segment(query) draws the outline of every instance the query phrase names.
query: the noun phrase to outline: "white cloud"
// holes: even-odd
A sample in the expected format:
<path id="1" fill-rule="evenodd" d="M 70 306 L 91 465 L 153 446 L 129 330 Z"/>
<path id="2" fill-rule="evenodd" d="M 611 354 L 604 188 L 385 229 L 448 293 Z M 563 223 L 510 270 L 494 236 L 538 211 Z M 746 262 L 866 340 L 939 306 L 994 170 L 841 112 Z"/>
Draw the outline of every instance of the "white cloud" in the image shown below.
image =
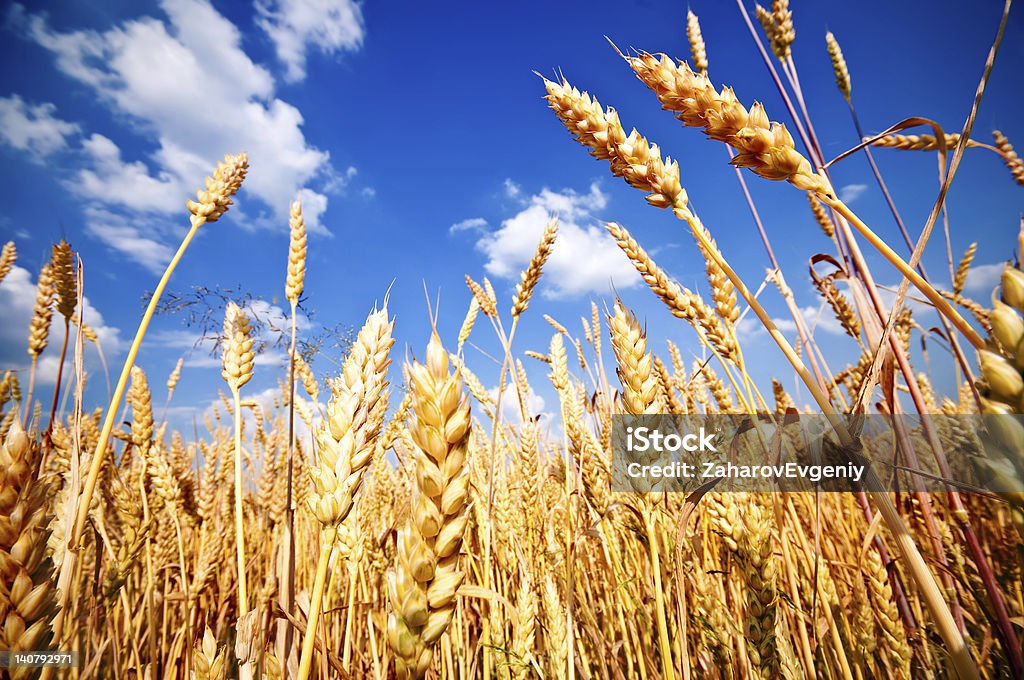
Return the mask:
<path id="1" fill-rule="evenodd" d="M 506 384 L 502 394 L 500 418 L 505 422 L 512 423 L 517 423 L 521 422 L 519 395 L 515 385 L 511 383 Z M 523 395 L 524 401 L 523 407 L 529 417 L 546 416 L 550 418 L 552 414 L 545 411 L 545 400 L 530 388 L 527 395 Z M 498 389 L 496 385 L 487 391 L 492 400 L 497 401 Z"/>
<path id="2" fill-rule="evenodd" d="M 468 218 L 453 224 L 449 227 L 449 233 L 452 234 L 468 230 L 481 231 L 487 227 L 488 223 L 486 219 L 477 217 L 479 218 Z"/>
<path id="3" fill-rule="evenodd" d="M 37 285 L 31 273 L 23 267 L 15 266 L 0 284 L 0 309 L 4 310 L 4 319 L 0 326 L 0 371 L 11 369 L 20 370 L 23 386 L 27 387 L 28 370 L 30 359 L 26 351 L 27 331 L 32 318 Z M 37 385 L 51 386 L 55 384 L 59 359 L 60 345 L 63 339 L 64 325 L 63 317 L 54 312 L 51 324 L 48 347 L 40 357 L 36 375 Z M 119 352 L 121 344 L 119 328 L 107 325 L 101 313 L 93 307 L 88 297 L 84 297 L 84 320 L 96 332 L 104 353 L 108 359 Z M 101 368 L 91 343 L 85 342 L 86 372 L 98 373 Z M 77 336 L 76 329 L 72 324 L 64 375 L 65 379 L 73 376 L 72 361 L 74 343 Z"/>
<path id="4" fill-rule="evenodd" d="M 806 324 L 812 335 L 818 332 L 822 332 L 833 335 L 844 335 L 845 331 L 832 312 L 831 308 L 826 303 L 821 306 L 807 306 L 800 308 L 800 312 Z M 796 324 L 792 316 L 772 318 L 777 327 L 784 332 L 796 332 Z M 763 329 L 756 317 L 752 317 L 752 322 L 757 324 L 759 330 Z"/>
<path id="5" fill-rule="evenodd" d="M 965 291 L 975 293 L 983 293 L 986 300 L 994 288 L 999 284 L 1002 273 L 1006 266 L 1003 262 L 973 266 L 969 269 L 965 285 Z"/>
<path id="6" fill-rule="evenodd" d="M 60 119 L 55 116 L 56 107 L 52 103 L 29 104 L 16 94 L 8 97 L 0 97 L 0 140 L 17 150 L 27 152 L 32 160 L 39 162 L 51 154 L 65 148 L 69 137 L 78 131 L 78 125 Z"/>
<path id="7" fill-rule="evenodd" d="M 488 257 L 485 267 L 489 274 L 499 278 L 514 279 L 529 262 L 546 225 L 552 214 L 559 217 L 559 232 L 540 285 L 542 294 L 549 297 L 574 296 L 590 292 L 606 293 L 611 285 L 621 289 L 635 286 L 640 280 L 629 261 L 615 245 L 602 226 L 594 225 L 593 213 L 606 207 L 607 197 L 595 182 L 586 195 L 570 190 L 556 192 L 546 188 L 530 198 L 527 206 L 514 216 L 504 221 L 499 229 L 485 234 L 476 242 L 476 247 Z"/>
<path id="8" fill-rule="evenodd" d="M 155 238 L 156 230 L 151 224 L 147 233 L 143 232 L 137 221 L 110 211 L 100 206 L 93 205 L 85 207 L 85 229 L 87 233 L 98 239 L 110 248 L 121 253 L 152 273 L 161 274 L 173 255 L 174 249 Z"/>
<path id="9" fill-rule="evenodd" d="M 285 229 L 290 203 L 301 190 L 308 209 L 305 220 L 310 231 L 322 230 L 321 217 L 327 206 L 327 193 L 344 187 L 335 181 L 340 175 L 330 165 L 328 153 L 311 145 L 303 135 L 303 114 L 294 106 L 274 96 L 274 79 L 268 70 L 252 61 L 243 49 L 240 30 L 204 0 L 161 0 L 159 5 L 165 17 L 142 16 L 103 31 L 85 30 L 58 31 L 50 26 L 46 18 L 16 5 L 9 16 L 31 39 L 53 53 L 60 71 L 93 89 L 101 102 L 136 124 L 133 129 L 156 142 L 156 150 L 146 159 L 125 158 L 117 143 L 95 134 L 82 145 L 91 166 L 77 177 L 81 193 L 106 206 L 166 214 L 183 213 L 183 205 L 224 153 L 248 152 L 251 167 L 242 195 L 259 199 L 272 213 L 273 219 L 246 215 L 255 223 Z M 137 233 L 137 237 L 160 244 L 159 233 Z"/>
<path id="10" fill-rule="evenodd" d="M 81 170 L 68 185 L 73 191 L 98 202 L 127 208 L 140 212 L 152 212 L 171 213 L 182 210 L 183 204 L 182 195 L 187 196 L 187 189 L 180 179 L 165 171 L 160 172 L 156 178 L 152 176 L 143 162 L 123 162 L 119 147 L 111 140 L 101 134 L 93 134 L 82 143 L 82 148 L 91 161 L 90 167 Z"/>
<path id="11" fill-rule="evenodd" d="M 521 186 L 515 182 L 510 178 L 506 178 L 504 182 L 504 187 L 506 195 L 510 198 L 515 198 L 519 197 L 521 193 Z"/>
<path id="12" fill-rule="evenodd" d="M 285 79 L 290 82 L 300 81 L 305 77 L 307 52 L 314 46 L 325 54 L 333 54 L 343 50 L 354 51 L 361 47 L 365 33 L 364 22 L 360 5 L 352 0 L 256 0 L 257 17 L 256 23 L 268 36 L 274 44 L 278 58 L 286 67 Z"/>
<path id="13" fill-rule="evenodd" d="M 845 203 L 849 204 L 855 201 L 867 191 L 868 187 L 864 184 L 849 184 L 840 188 L 839 194 L 841 200 Z"/>

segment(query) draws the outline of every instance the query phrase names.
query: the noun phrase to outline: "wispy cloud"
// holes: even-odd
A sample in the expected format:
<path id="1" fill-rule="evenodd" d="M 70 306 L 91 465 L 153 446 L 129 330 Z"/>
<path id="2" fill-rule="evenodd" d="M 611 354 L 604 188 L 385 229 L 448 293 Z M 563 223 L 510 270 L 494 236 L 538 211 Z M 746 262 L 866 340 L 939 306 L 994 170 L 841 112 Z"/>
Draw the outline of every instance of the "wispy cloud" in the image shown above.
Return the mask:
<path id="1" fill-rule="evenodd" d="M 839 194 L 842 201 L 848 204 L 852 203 L 859 199 L 867 190 L 868 186 L 864 184 L 849 184 L 840 188 Z"/>
<path id="2" fill-rule="evenodd" d="M 152 273 L 161 274 L 173 255 L 173 249 L 159 239 L 159 229 L 151 222 L 146 230 L 137 221 L 94 205 L 84 208 L 85 231 L 112 249 L 131 259 Z"/>
<path id="3" fill-rule="evenodd" d="M 449 233 L 454 234 L 459 232 L 472 230 L 477 231 L 482 231 L 489 225 L 486 219 L 477 217 L 479 218 L 469 218 L 453 224 L 449 228 Z"/>

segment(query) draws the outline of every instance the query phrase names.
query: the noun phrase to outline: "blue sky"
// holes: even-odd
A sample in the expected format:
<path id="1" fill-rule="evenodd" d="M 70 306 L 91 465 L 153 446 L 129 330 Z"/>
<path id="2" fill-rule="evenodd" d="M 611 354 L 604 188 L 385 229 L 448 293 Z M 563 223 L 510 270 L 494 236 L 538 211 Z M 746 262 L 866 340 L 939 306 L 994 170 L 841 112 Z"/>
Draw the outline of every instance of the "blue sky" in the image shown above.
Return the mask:
<path id="1" fill-rule="evenodd" d="M 0 368 L 25 368 L 24 344 L 36 271 L 48 256 L 49 244 L 64 235 L 83 256 L 90 321 L 98 327 L 114 372 L 142 312 L 142 300 L 188 226 L 184 202 L 223 153 L 249 151 L 253 168 L 236 205 L 221 222 L 204 228 L 168 287 L 184 294 L 193 286 L 244 288 L 262 314 L 280 314 L 286 257 L 288 202 L 301 193 L 311 229 L 307 309 L 315 314 L 308 326 L 358 325 L 389 288 L 399 355 L 422 354 L 430 327 L 424 289 L 439 302 L 439 329 L 453 343 L 469 300 L 462 276 L 490 276 L 506 309 L 521 268 L 530 255 L 550 210 L 563 218 L 561 239 L 516 343 L 518 350 L 545 350 L 551 333 L 540 314 L 548 313 L 576 332 L 591 299 L 608 304 L 613 286 L 647 323 L 656 349 L 670 336 L 691 356 L 700 352 L 691 329 L 671 317 L 638 281 L 600 227 L 604 221 L 620 221 L 684 285 L 707 294 L 702 262 L 683 226 L 666 212 L 654 210 L 572 141 L 543 102 L 539 73 L 563 72 L 573 84 L 594 94 L 680 162 L 683 184 L 732 265 L 757 289 L 767 262 L 723 148 L 668 116 L 605 42 L 688 58 L 684 2 L 365 3 L 344 0 L 168 1 L 4 4 L 0 48 L 0 241 L 17 241 L 20 267 L 0 287 Z M 817 132 L 830 156 L 856 143 L 845 103 L 836 91 L 824 44 L 825 30 L 836 33 L 852 71 L 854 98 L 865 129 L 875 132 L 907 116 L 929 116 L 953 132 L 963 125 L 999 18 L 1002 3 L 978 2 L 967 15 L 953 2 L 794 2 L 794 52 Z M 1023 196 L 998 158 L 985 150 L 968 153 L 949 198 L 954 258 L 976 239 L 980 246 L 969 294 L 983 302 L 1014 245 Z M 763 101 L 772 119 L 786 121 L 784 109 L 733 3 L 695 0 L 690 6 L 701 18 L 714 82 L 731 84 L 743 102 Z M 811 218 L 802 192 L 748 175 L 747 180 L 798 300 L 815 317 L 819 301 L 808 284 L 807 259 L 830 248 Z M 182 420 L 217 397 L 219 373 L 180 315 L 158 317 L 138 361 L 159 386 L 181 355 L 188 359 L 173 414 Z M 1016 8 L 975 127 L 975 137 L 987 142 L 994 127 L 1024 145 L 1019 72 L 1024 63 L 1024 18 Z M 876 156 L 912 233 L 920 230 L 938 189 L 933 155 L 878 150 Z M 832 175 L 862 217 L 895 245 L 901 242 L 862 156 L 836 165 Z M 791 388 L 794 379 L 770 339 L 751 328 L 741 340 L 759 381 L 776 374 Z M 838 334 L 826 309 L 816 330 L 835 371 L 856 357 L 855 343 Z M 942 234 L 937 231 L 924 260 L 934 278 L 949 286 Z M 253 392 L 276 386 L 280 353 L 268 352 L 257 369 Z M 497 367 L 471 348 L 467 359 L 489 388 L 496 383 Z M 892 269 L 873 256 L 875 278 L 885 285 L 899 281 Z M 940 384 L 950 361 L 935 347 L 930 358 Z M 86 392 L 91 404 L 103 403 L 107 389 L 97 377 Z M 480 325 L 474 337 L 486 351 L 497 351 L 490 330 Z M 785 313 L 777 294 L 768 290 L 764 302 L 772 313 Z M 527 359 L 536 387 L 544 386 L 546 369 Z M 313 365 L 320 375 L 334 372 L 330 351 Z M 40 376 L 52 384 L 55 362 L 51 349 Z M 957 40 L 948 40 L 954 15 Z"/>

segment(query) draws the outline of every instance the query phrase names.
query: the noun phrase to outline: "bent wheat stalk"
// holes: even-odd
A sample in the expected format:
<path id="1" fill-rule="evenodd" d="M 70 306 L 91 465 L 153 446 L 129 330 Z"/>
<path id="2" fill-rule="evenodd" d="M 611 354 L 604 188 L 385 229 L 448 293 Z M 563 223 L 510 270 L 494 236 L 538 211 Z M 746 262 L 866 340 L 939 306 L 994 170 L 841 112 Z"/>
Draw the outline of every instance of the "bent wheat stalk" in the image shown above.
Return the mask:
<path id="1" fill-rule="evenodd" d="M 204 224 L 214 222 L 224 214 L 232 203 L 232 197 L 239 190 L 248 170 L 248 156 L 244 154 L 228 155 L 219 163 L 212 176 L 207 178 L 205 188 L 197 192 L 197 201 L 187 200 L 187 206 L 191 214 L 190 228 L 157 284 L 148 304 L 127 355 L 111 401 L 108 406 L 78 506 L 74 525 L 68 543 L 68 549 L 73 552 L 78 550 L 81 536 L 87 522 L 89 505 L 94 492 L 103 463 L 110 434 L 139 349 L 160 298 L 171 276 L 198 230 Z"/>

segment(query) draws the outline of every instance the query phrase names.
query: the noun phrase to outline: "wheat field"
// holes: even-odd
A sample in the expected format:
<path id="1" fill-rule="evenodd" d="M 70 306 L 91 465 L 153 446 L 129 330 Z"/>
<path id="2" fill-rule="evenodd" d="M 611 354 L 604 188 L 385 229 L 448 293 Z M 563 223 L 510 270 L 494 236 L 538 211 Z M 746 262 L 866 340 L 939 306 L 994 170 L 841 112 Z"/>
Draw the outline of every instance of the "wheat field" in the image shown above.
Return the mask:
<path id="1" fill-rule="evenodd" d="M 886 242 L 838 196 L 806 108 L 793 55 L 794 19 L 787 0 L 776 0 L 747 18 L 788 110 L 774 112 L 716 81 L 697 15 L 688 12 L 689 56 L 623 51 L 621 79 L 632 73 L 685 129 L 726 147 L 739 183 L 784 182 L 803 194 L 829 245 L 832 269 L 812 282 L 861 356 L 856 363 L 837 367 L 811 333 L 789 287 L 808 273 L 781 271 L 761 230 L 773 266 L 765 283 L 740 279 L 712 224 L 703 224 L 686 193 L 686 169 L 578 84 L 561 76 L 537 79 L 538 94 L 570 134 L 552 138 L 589 155 L 685 227 L 706 263 L 706 284 L 693 291 L 660 266 L 626 226 L 609 222 L 606 234 L 675 319 L 682 340 L 655 348 L 640 317 L 614 295 L 580 310 L 580 320 L 545 316 L 545 267 L 559 237 L 559 219 L 551 218 L 511 299 L 500 299 L 486 277 L 445 296 L 467 310 L 458 335 L 391 315 L 384 289 L 332 374 L 316 375 L 296 348 L 297 328 L 271 404 L 253 399 L 248 384 L 257 368 L 254 330 L 244 305 L 225 305 L 219 353 L 224 390 L 197 432 L 174 430 L 165 413 L 182 374 L 148 375 L 134 361 L 178 258 L 158 282 L 106 404 L 83 403 L 83 354 L 100 341 L 80 313 L 88 279 L 73 247 L 62 239 L 39 274 L 27 346 L 32 369 L 0 374 L 0 650 L 76 652 L 74 668 L 0 668 L 12 678 L 488 678 L 675 679 L 706 678 L 1023 678 L 1024 573 L 1024 423 L 1024 328 L 1024 223 L 990 299 L 972 300 L 964 293 L 975 250 L 967 249 L 949 280 L 927 277 L 918 265 L 925 242 L 942 240 L 942 202 L 964 154 L 980 154 L 1010 170 L 1004 180 L 1024 186 L 1024 164 L 1002 132 L 979 132 L 974 121 L 1010 13 L 1008 2 L 969 117 L 955 134 L 922 119 L 909 119 L 869 138 L 861 134 L 853 103 L 853 81 L 835 36 L 826 34 L 816 57 L 829 60 L 863 143 L 853 154 L 933 154 L 941 160 L 943 191 L 911 247 Z M 706 486 L 687 494 L 614 485 L 615 416 L 653 415 L 790 417 L 804 413 L 827 416 L 836 452 L 858 443 L 858 413 L 943 415 L 893 439 L 893 456 L 906 469 L 928 471 L 932 483 L 841 492 L 741 492 Z M 247 155 L 226 155 L 186 205 L 189 225 L 177 255 L 187 258 L 190 241 L 228 212 L 249 171 Z M 293 321 L 303 300 L 332 293 L 306 289 L 307 233 L 301 202 L 290 205 L 290 245 L 279 273 Z M 940 334 L 959 383 L 950 395 L 932 389 L 928 367 L 913 364 L 911 346 L 924 333 Z M 779 372 L 768 386 L 752 380 L 738 325 L 752 318 L 770 335 Z M 542 351 L 515 344 L 517 327 L 526 314 L 546 317 L 551 341 Z M 502 348 L 492 375 L 475 375 L 465 357 L 481 334 Z M 558 398 L 553 423 L 530 411 L 531 382 L 548 381 Z M 34 384 L 42 356 L 57 356 L 66 379 L 50 394 Z M 903 279 L 896 297 L 880 295 L 866 252 Z M 776 295 L 793 314 L 794 344 L 761 304 Z M 423 342 L 404 356 L 395 349 L 394 325 L 409 322 Z M 907 303 L 908 295 L 936 310 L 941 328 L 922 329 Z M 14 240 L 0 251 L 0 288 L 19 256 Z M 961 471 L 995 480 L 994 492 L 959 486 Z M 801 407 L 785 387 L 796 376 L 812 403 Z M 988 431 L 955 426 L 988 415 Z M 691 362 L 683 342 L 696 344 L 707 360 Z M 869 181 L 886 186 L 873 161 Z M 981 441 L 980 456 L 962 453 Z"/>

